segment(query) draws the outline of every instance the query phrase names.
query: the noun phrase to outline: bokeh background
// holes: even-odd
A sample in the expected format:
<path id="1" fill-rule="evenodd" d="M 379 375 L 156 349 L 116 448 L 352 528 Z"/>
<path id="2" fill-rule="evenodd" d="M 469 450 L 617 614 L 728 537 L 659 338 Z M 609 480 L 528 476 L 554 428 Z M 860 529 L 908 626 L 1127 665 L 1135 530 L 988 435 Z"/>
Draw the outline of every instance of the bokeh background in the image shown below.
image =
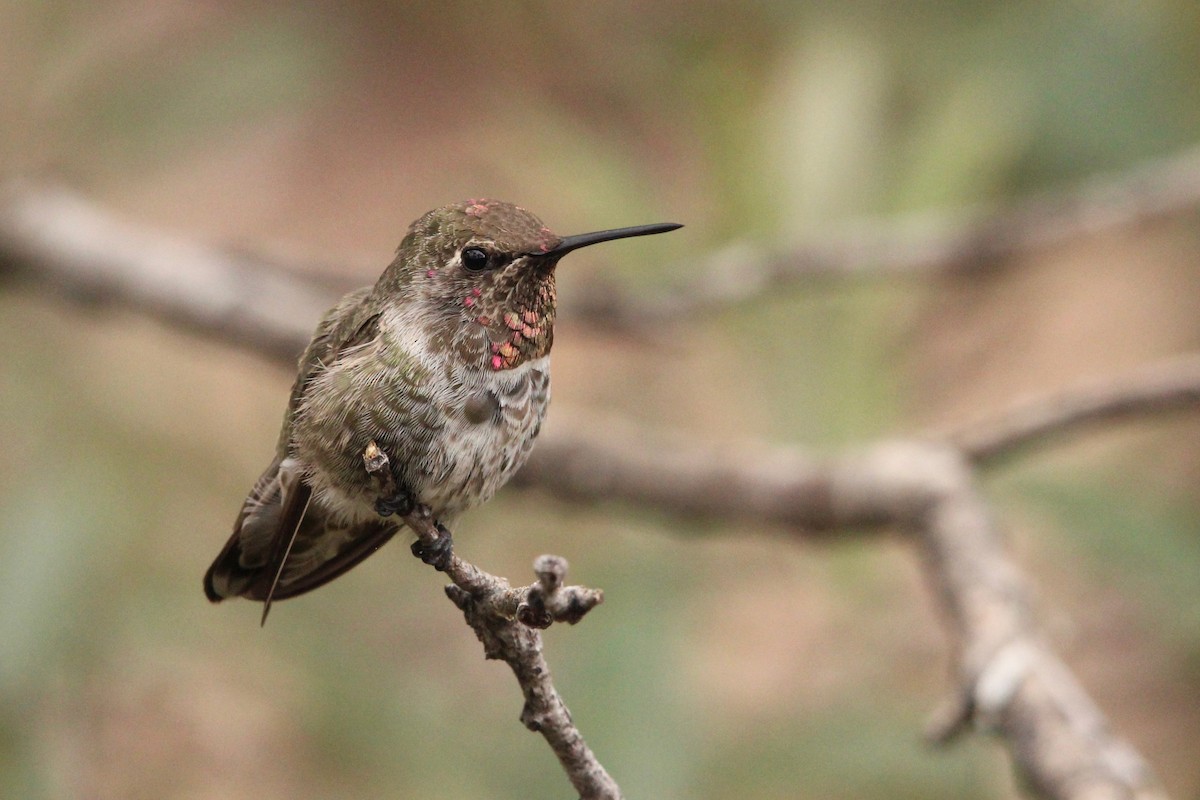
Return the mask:
<path id="1" fill-rule="evenodd" d="M 578 253 L 560 271 L 560 292 L 577 298 L 611 283 L 646 293 L 686 281 L 690 264 L 733 242 L 809 243 L 853 220 L 1003 204 L 1200 143 L 1200 6 L 1189 0 L 1146 2 L 677 2 L 673 0 L 357 2 L 3 0 L 0 4 L 0 166 L 4 177 L 64 182 L 128 219 L 206 242 L 328 264 L 347 282 L 374 281 L 411 219 L 441 203 L 486 194 L 519 202 L 565 233 L 666 219 L 688 223 L 680 233 Z M 394 544 L 320 592 L 278 605 L 263 630 L 253 603 L 206 604 L 199 581 L 273 446 L 292 374 L 275 364 L 126 312 L 88 312 L 7 282 L 0 297 L 0 796 L 11 798 L 564 798 L 571 792 L 545 744 L 519 726 L 520 695 L 504 666 L 488 663 L 432 573 Z M 984 738 L 929 752 L 918 737 L 926 713 L 949 687 L 947 643 L 909 547 L 897 538 L 853 537 L 825 546 L 799 545 L 779 532 L 678 520 L 625 505 L 583 507 L 512 489 L 460 523 L 460 552 L 492 571 L 522 580 L 539 552 L 567 555 L 576 581 L 605 588 L 608 601 L 579 628 L 550 630 L 547 653 L 578 724 L 630 798 L 1005 798 L 1017 794 L 1002 751 Z M 770 288 L 758 299 L 637 339 L 562 318 L 555 351 L 555 401 L 715 436 L 760 438 L 825 452 L 981 416 L 1029 393 L 1115 372 L 1200 345 L 1200 244 L 1193 212 L 1047 249 L 969 276 L 896 280 L 863 278 Z M 1121 730 L 1149 756 L 1174 796 L 1200 798 L 1200 423 L 1185 416 L 1103 432 L 995 470 L 985 486 L 1035 581 L 1048 633 Z"/>

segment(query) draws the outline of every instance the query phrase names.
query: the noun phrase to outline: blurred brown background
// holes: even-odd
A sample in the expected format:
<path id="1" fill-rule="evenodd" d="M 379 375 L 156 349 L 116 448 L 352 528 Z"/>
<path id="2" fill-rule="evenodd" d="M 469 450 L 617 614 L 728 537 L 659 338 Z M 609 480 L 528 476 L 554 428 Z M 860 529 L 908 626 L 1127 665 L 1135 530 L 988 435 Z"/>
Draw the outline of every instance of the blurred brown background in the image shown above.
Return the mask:
<path id="1" fill-rule="evenodd" d="M 670 218 L 688 224 L 682 233 L 574 256 L 559 274 L 562 294 L 579 298 L 610 284 L 645 292 L 686 282 L 691 263 L 731 242 L 808 243 L 854 219 L 1000 204 L 1188 148 L 1200 139 L 1200 6 L 1194 3 L 884 2 L 346 2 L 0 1 L 0 165 L 6 177 L 65 182 L 129 219 L 188 237 L 330 265 L 361 284 L 375 280 L 411 219 L 442 203 L 483 194 L 519 202 L 564 234 Z M 0 297 L 0 796 L 16 798 L 566 797 L 569 789 L 545 744 L 519 727 L 520 695 L 504 667 L 487 662 L 433 575 L 395 544 L 320 592 L 277 606 L 264 630 L 252 603 L 206 604 L 199 581 L 273 446 L 292 374 L 257 358 L 128 313 L 88 313 L 7 282 Z M 931 753 L 918 740 L 925 714 L 948 687 L 946 643 L 910 551 L 900 539 L 854 538 L 826 547 L 798 546 L 773 532 L 682 522 L 626 506 L 575 507 L 531 491 L 506 491 L 455 531 L 464 557 L 522 581 L 541 551 L 568 556 L 575 580 L 606 589 L 607 602 L 579 628 L 549 631 L 549 659 L 581 730 L 630 798 L 1002 798 L 1016 793 L 1002 752 L 984 739 Z M 827 281 L 768 290 L 761 298 L 641 339 L 561 319 L 555 352 L 555 400 L 714 436 L 755 437 L 824 451 L 981 416 L 1025 394 L 1119 371 L 1200 345 L 1200 239 L 1194 212 L 1120 229 L 956 278 Z M 985 485 L 1038 585 L 1049 634 L 1098 700 L 1155 765 L 1174 796 L 1200 798 L 1200 420 L 1177 418 L 1115 430 L 1005 466 Z"/>

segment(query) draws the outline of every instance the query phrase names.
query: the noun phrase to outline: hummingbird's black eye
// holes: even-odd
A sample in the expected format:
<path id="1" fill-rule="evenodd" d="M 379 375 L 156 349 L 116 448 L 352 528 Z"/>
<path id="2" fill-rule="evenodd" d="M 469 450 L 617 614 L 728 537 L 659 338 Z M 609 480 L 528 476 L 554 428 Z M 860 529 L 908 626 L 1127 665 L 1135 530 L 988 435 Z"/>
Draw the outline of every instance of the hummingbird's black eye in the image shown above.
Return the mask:
<path id="1" fill-rule="evenodd" d="M 462 250 L 461 259 L 464 268 L 470 271 L 480 271 L 488 267 L 489 263 L 489 258 L 488 254 L 484 249 L 477 247 L 469 247 Z"/>

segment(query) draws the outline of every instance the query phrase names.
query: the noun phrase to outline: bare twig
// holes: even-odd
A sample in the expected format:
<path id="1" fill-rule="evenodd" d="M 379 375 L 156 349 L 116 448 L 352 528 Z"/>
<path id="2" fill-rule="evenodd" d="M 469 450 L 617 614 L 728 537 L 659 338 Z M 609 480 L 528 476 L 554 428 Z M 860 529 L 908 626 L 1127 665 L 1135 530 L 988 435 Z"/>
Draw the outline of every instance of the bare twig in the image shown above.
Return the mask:
<path id="1" fill-rule="evenodd" d="M 504 579 L 487 573 L 450 551 L 436 565 L 454 581 L 445 590 L 484 646 L 485 658 L 503 660 L 512 670 L 526 699 L 520 720 L 529 730 L 543 734 L 582 800 L 621 800 L 620 789 L 587 745 L 555 687 L 543 653 L 543 642 L 539 631 L 558 621 L 574 624 L 603 600 L 603 592 L 583 587 L 563 585 L 568 565 L 564 558 L 544 554 L 533 563 L 538 580 L 529 586 L 514 588 Z M 364 466 L 384 497 L 393 496 L 397 484 L 387 455 L 372 439 L 363 454 Z M 426 548 L 437 545 L 447 534 L 425 506 L 416 506 L 403 520 Z"/>
<path id="2" fill-rule="evenodd" d="M 730 520 L 743 525 L 773 523 L 804 537 L 894 527 L 910 534 L 922 554 L 927 576 L 958 644 L 959 690 L 931 727 L 931 738 L 946 741 L 973 723 L 1000 733 L 1027 785 L 1044 797 L 1077 799 L 1162 797 L 1151 772 L 1136 751 L 1110 732 L 1102 714 L 1040 635 L 1030 612 L 1028 583 L 1010 557 L 975 483 L 974 470 L 1026 445 L 1085 429 L 1085 425 L 1200 405 L 1200 369 L 1194 356 L 1164 363 L 1126 378 L 1030 401 L 1001 416 L 940 437 L 891 442 L 831 459 L 817 460 L 796 449 L 746 443 L 699 445 L 693 438 L 641 431 L 621 421 L 570 415 L 558 407 L 521 479 L 568 498 L 630 500 L 687 515 Z M 302 285 L 291 285 L 292 312 L 264 311 L 262 285 L 278 271 L 243 263 L 233 269 L 223 257 L 202 249 L 122 226 L 68 197 L 27 195 L 0 212 L 0 268 L 66 294 L 135 307 L 169 321 L 274 357 L 291 359 L 307 340 L 309 325 L 330 298 Z M 538 583 L 517 590 L 452 555 L 445 567 L 455 586 L 450 592 L 489 651 L 510 662 L 526 696 L 525 723 L 541 730 L 569 771 L 585 746 L 575 730 L 556 721 L 567 713 L 549 682 L 536 629 L 520 621 L 572 620 L 574 603 L 554 560 L 538 564 Z M 1099 187 L 1080 194 L 1077 205 L 1064 201 L 1056 225 L 1029 219 L 1024 233 L 1011 227 L 980 252 L 998 254 L 1012 237 L 1030 248 L 1103 227 L 1165 214 L 1195 205 L 1197 155 L 1147 168 L 1125 187 Z M 434 521 L 419 510 L 404 520 L 429 544 L 441 535 Z M 187 269 L 172 272 L 169 256 L 182 251 Z M 614 796 L 600 779 L 594 797 Z"/>
<path id="3" fill-rule="evenodd" d="M 582 587 L 561 585 L 561 577 L 565 577 L 565 561 L 555 556 L 541 556 L 535 564 L 539 580 L 530 586 L 514 588 L 504 579 L 485 572 L 452 552 L 444 570 L 454 583 L 446 588 L 447 595 L 460 609 L 483 645 L 486 658 L 503 660 L 513 672 L 526 699 L 520 718 L 525 727 L 544 736 L 582 800 L 618 800 L 623 797 L 617 784 L 599 762 L 574 723 L 554 684 L 543 653 L 543 643 L 539 628 L 549 627 L 552 621 L 577 622 L 589 610 L 603 601 L 603 593 Z M 441 534 L 428 509 L 419 508 L 404 519 L 407 525 L 426 543 L 434 543 Z M 549 559 L 562 564 L 552 590 L 548 590 L 544 562 Z"/>
<path id="4" fill-rule="evenodd" d="M 498 603 L 493 602 L 489 593 L 481 594 L 463 589 L 459 583 L 447 587 L 447 594 L 460 609 L 484 646 L 486 657 L 503 660 L 509 665 L 522 689 L 525 699 L 520 721 L 530 730 L 541 733 L 557 757 L 575 789 L 584 800 L 619 800 L 622 796 L 619 787 L 598 761 L 573 722 L 571 715 L 552 682 L 549 666 L 543 657 L 543 642 L 539 629 L 511 616 L 498 614 L 497 609 L 507 607 L 510 590 L 502 579 L 492 578 L 497 583 L 493 590 L 502 600 Z M 599 595 L 579 587 L 562 587 L 574 596 L 589 595 L 599 601 Z M 519 590 L 527 598 L 532 597 L 541 583 Z M 576 616 L 564 617 L 564 621 L 578 621 Z M 548 618 L 538 623 L 543 627 L 549 624 Z M 526 606 L 518 603 L 518 611 Z"/>

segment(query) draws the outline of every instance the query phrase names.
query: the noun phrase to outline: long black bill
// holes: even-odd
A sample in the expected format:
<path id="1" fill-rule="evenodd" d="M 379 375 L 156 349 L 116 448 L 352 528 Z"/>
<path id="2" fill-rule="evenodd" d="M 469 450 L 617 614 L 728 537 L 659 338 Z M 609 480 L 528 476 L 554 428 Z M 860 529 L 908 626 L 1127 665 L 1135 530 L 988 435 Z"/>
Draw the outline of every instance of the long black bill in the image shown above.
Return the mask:
<path id="1" fill-rule="evenodd" d="M 658 223 L 652 224 L 600 231 L 570 236 L 563 238 L 556 247 L 537 255 L 560 256 L 577 249 L 597 243 L 625 238 L 669 232 L 684 227 L 680 224 L 674 223 Z"/>

